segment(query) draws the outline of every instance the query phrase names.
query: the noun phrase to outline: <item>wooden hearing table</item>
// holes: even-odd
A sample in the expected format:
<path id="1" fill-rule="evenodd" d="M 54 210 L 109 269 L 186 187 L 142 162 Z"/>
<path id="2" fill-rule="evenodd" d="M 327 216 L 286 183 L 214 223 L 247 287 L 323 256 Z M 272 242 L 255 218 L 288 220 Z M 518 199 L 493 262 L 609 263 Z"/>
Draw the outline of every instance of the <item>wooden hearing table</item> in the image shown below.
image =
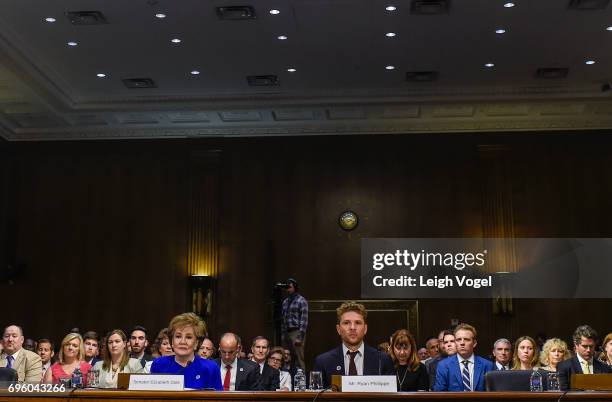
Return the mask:
<path id="1" fill-rule="evenodd" d="M 487 401 L 500 402 L 558 402 L 581 402 L 612 401 L 612 392 L 568 392 L 559 400 L 563 393 L 559 392 L 544 392 L 540 393 L 518 392 L 443 392 L 393 393 L 354 393 L 328 392 L 319 393 L 311 392 L 230 392 L 186 391 L 180 392 L 158 391 L 96 390 L 76 390 L 60 393 L 33 392 L 29 393 L 19 392 L 10 392 L 3 388 L 0 392 L 0 401 L 13 402 L 92 402 L 96 401 L 113 402 L 179 401 L 275 402 L 308 402 L 313 400 L 338 402 L 367 401 L 387 402 L 402 401 L 435 402 L 450 400 L 457 402 L 483 402 Z"/>

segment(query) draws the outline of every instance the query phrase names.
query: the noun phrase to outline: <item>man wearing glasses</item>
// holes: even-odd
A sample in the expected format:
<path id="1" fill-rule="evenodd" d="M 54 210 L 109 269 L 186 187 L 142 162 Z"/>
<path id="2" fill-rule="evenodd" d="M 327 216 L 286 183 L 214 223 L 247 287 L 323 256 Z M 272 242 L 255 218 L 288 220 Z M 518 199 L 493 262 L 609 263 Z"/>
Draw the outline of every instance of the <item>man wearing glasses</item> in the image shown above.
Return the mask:
<path id="1" fill-rule="evenodd" d="M 254 391 L 261 390 L 260 379 L 260 368 L 258 364 L 250 360 L 237 358 L 241 348 L 241 341 L 239 336 L 233 333 L 226 333 L 221 336 L 218 349 L 220 358 L 215 361 L 219 365 L 224 391 Z"/>
<path id="2" fill-rule="evenodd" d="M 570 387 L 569 379 L 571 378 L 571 374 L 591 374 L 612 373 L 610 367 L 594 358 L 595 350 L 598 336 L 596 331 L 587 324 L 577 327 L 573 335 L 573 339 L 576 355 L 572 358 L 559 363 L 557 367 L 559 378 L 560 387 L 562 391 L 567 391 Z"/>

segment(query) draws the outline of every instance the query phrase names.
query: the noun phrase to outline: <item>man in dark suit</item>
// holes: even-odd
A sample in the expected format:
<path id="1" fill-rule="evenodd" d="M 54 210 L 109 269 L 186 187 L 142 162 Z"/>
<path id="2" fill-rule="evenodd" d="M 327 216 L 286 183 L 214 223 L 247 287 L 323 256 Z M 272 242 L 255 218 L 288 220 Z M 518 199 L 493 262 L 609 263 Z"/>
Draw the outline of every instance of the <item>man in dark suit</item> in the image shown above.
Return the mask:
<path id="1" fill-rule="evenodd" d="M 455 342 L 457 350 L 456 356 L 451 356 L 441 361 L 438 365 L 436 375 L 436 380 L 433 391 L 485 391 L 485 376 L 486 372 L 494 370 L 493 363 L 490 361 L 475 355 L 473 352 L 477 343 L 476 339 L 477 335 L 475 328 L 468 324 L 460 324 L 454 329 Z"/>
<path id="2" fill-rule="evenodd" d="M 573 339 L 576 355 L 572 358 L 559 363 L 556 368 L 559 374 L 559 381 L 561 390 L 566 392 L 570 387 L 570 382 L 571 374 L 593 374 L 612 373 L 610 367 L 594 358 L 595 350 L 598 336 L 596 331 L 587 324 L 577 327 L 573 335 Z"/>
<path id="3" fill-rule="evenodd" d="M 280 388 L 280 371 L 267 364 L 267 359 L 269 351 L 269 343 L 267 339 L 261 335 L 253 339 L 251 351 L 253 355 L 252 361 L 258 364 L 260 373 L 260 387 L 262 390 L 275 391 Z"/>
<path id="4" fill-rule="evenodd" d="M 219 365 L 223 386 L 225 391 L 252 391 L 261 390 L 260 379 L 260 370 L 259 365 L 252 361 L 238 358 L 238 355 L 241 349 L 241 341 L 239 336 L 233 333 L 224 333 L 221 338 L 218 347 L 220 358 L 214 361 Z"/>
<path id="5" fill-rule="evenodd" d="M 340 375 L 394 375 L 395 371 L 390 356 L 364 344 L 363 339 L 367 331 L 367 312 L 363 305 L 353 302 L 345 302 L 337 310 L 338 323 L 336 329 L 342 340 L 342 345 L 318 356 L 315 360 L 313 371 L 318 371 L 322 372 L 324 387 L 327 388 L 331 386 L 331 376 L 335 374 Z"/>
<path id="6" fill-rule="evenodd" d="M 512 349 L 511 343 L 508 339 L 504 338 L 499 338 L 494 344 L 493 350 L 494 362 L 494 369 L 502 371 L 511 369 Z"/>

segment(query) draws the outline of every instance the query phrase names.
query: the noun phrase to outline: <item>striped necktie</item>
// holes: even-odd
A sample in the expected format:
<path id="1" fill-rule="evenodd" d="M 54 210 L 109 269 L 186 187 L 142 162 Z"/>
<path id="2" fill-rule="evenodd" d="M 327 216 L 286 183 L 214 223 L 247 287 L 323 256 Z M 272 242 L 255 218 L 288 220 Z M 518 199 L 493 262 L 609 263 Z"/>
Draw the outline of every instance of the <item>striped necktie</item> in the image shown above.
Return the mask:
<path id="1" fill-rule="evenodd" d="M 466 392 L 472 391 L 472 388 L 470 380 L 469 367 L 468 368 L 469 362 L 468 360 L 463 360 L 462 362 L 463 364 L 462 373 L 463 391 L 468 391 Z"/>

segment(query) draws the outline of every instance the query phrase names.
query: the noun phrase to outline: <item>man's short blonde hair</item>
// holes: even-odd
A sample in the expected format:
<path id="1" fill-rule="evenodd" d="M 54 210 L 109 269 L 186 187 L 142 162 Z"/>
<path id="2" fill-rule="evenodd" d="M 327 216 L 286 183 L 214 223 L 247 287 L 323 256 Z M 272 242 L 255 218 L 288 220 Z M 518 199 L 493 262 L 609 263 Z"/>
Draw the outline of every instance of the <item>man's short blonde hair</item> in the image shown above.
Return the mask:
<path id="1" fill-rule="evenodd" d="M 460 330 L 464 330 L 469 331 L 473 334 L 473 338 L 476 339 L 477 339 L 477 333 L 476 329 L 472 325 L 465 323 L 461 323 L 454 329 L 453 333 L 456 337 L 456 333 Z"/>
<path id="2" fill-rule="evenodd" d="M 348 312 L 355 312 L 359 314 L 363 317 L 364 322 L 366 322 L 367 316 L 367 312 L 365 308 L 362 304 L 350 301 L 345 302 L 336 309 L 337 315 L 338 323 L 340 323 L 342 315 Z"/>

